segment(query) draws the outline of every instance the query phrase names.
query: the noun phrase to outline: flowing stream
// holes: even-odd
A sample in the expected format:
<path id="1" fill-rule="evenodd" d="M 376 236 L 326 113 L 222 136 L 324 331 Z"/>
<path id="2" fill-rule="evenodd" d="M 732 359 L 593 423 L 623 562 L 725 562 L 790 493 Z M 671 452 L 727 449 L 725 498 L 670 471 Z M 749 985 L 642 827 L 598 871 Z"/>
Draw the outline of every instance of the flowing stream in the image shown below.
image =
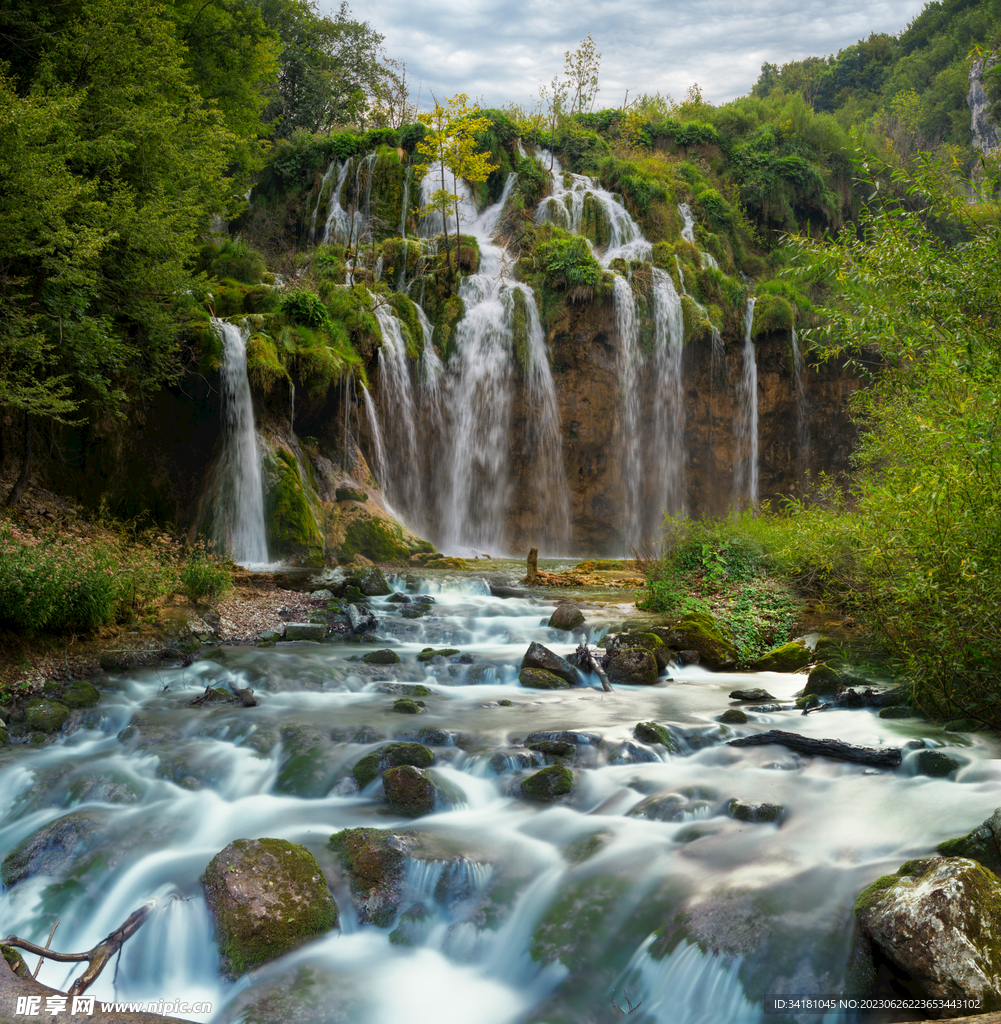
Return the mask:
<path id="1" fill-rule="evenodd" d="M 220 455 L 213 484 L 213 534 L 217 545 L 239 563 L 246 565 L 268 563 L 260 461 L 251 392 L 247 372 L 246 345 L 250 330 L 219 319 L 212 319 L 212 325 L 223 343 L 220 370 L 222 433 Z"/>
<path id="2" fill-rule="evenodd" d="M 996 805 L 1001 769 L 989 741 L 948 734 L 919 719 L 881 720 L 873 710 L 784 711 L 751 708 L 747 725 L 724 727 L 716 721 L 737 685 L 761 685 L 782 702 L 802 688 L 803 675 L 711 673 L 696 666 L 668 668 L 658 685 L 601 691 L 594 676 L 569 691 L 530 691 L 517 683 L 518 664 L 532 639 L 567 655 L 578 639 L 545 626 L 554 601 L 492 598 L 484 579 L 441 576 L 410 583 L 435 601 L 424 619 L 403 619 L 399 603 L 372 598 L 381 643 L 399 653 L 401 664 L 375 665 L 356 660 L 370 645 L 297 643 L 267 649 L 222 647 L 189 665 L 111 675 L 99 701 L 50 746 L 6 746 L 0 765 L 0 849 L 4 854 L 46 825 L 72 813 L 80 842 L 39 861 L 41 871 L 7 888 L 0 899 L 4 931 L 42 943 L 58 917 L 55 949 L 87 950 L 147 900 L 155 906 L 149 921 L 126 943 L 116 977 L 109 966 L 91 991 L 99 999 L 211 1001 L 205 1021 L 290 1020 L 360 1024 L 513 1024 L 619 1020 L 610 1002 L 642 1004 L 632 1017 L 647 1024 L 780 1021 L 761 1013 L 764 992 L 843 992 L 853 933 L 852 902 L 866 884 L 981 822 Z M 300 842 L 315 854 L 340 907 L 341 928 L 231 983 L 219 979 L 216 946 L 199 879 L 212 857 L 235 839 L 264 837 Z M 412 913 L 384 928 L 360 924 L 328 837 L 342 828 L 421 829 L 444 853 L 408 861 L 399 910 Z M 450 793 L 429 816 L 408 820 L 389 811 L 378 779 L 359 792 L 349 773 L 358 759 L 393 737 L 425 740 Z M 901 768 L 882 770 L 794 754 L 779 746 L 732 748 L 726 739 L 771 728 L 905 750 Z M 542 734 L 572 745 L 574 792 L 559 804 L 534 804 L 518 795 L 519 781 L 554 758 L 525 744 Z M 205 686 L 254 686 L 259 707 L 185 707 Z M 946 745 L 963 766 L 951 780 L 914 774 L 919 749 Z M 727 815 L 730 798 L 782 805 L 779 822 L 750 825 Z M 410 683 L 428 687 L 423 715 L 394 714 L 392 701 Z M 668 728 L 677 752 L 638 741 L 632 729 L 649 720 Z M 612 604 L 588 617 L 592 642 L 629 610 Z M 46 961 L 39 980 L 63 989 L 79 969 Z M 415 656 L 429 644 L 461 652 L 421 664 Z M 308 1005 L 293 1013 L 279 997 L 291 992 Z"/>

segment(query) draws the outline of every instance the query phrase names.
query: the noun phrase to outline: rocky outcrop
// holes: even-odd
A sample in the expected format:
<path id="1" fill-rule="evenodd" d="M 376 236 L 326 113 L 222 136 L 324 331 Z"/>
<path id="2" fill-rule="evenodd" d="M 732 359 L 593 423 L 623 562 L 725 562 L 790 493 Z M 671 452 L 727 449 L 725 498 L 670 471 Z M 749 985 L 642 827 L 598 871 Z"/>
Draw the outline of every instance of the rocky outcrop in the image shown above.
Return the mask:
<path id="1" fill-rule="evenodd" d="M 1001 130 L 990 112 L 991 101 L 984 88 L 984 74 L 994 68 L 998 61 L 997 54 L 990 54 L 986 57 L 978 56 L 972 63 L 969 74 L 969 89 L 967 101 L 971 111 L 971 130 L 973 147 L 986 155 L 995 151 L 1001 144 Z"/>
<path id="2" fill-rule="evenodd" d="M 202 880 L 207 903 L 215 924 L 223 975 L 237 977 L 253 967 L 271 960 L 336 927 L 339 915 L 336 904 L 314 857 L 306 848 L 278 839 L 240 839 L 230 844 L 209 862 Z"/>

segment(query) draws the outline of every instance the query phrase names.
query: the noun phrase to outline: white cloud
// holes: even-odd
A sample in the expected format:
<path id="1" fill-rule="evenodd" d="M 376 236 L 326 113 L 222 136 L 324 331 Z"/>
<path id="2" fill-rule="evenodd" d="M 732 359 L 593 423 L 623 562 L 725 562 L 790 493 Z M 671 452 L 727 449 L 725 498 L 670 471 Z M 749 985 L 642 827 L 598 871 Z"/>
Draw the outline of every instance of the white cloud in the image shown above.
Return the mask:
<path id="1" fill-rule="evenodd" d="M 539 0 L 531 4 L 520 0 L 416 0 L 354 0 L 351 16 L 368 22 L 384 36 L 386 53 L 406 62 L 409 76 L 423 83 L 423 101 L 432 89 L 439 97 L 461 91 L 491 107 L 511 102 L 530 106 L 540 84 L 563 70 L 563 54 L 590 33 L 602 55 L 599 106 L 619 106 L 628 87 L 631 95 L 661 91 L 680 99 L 692 82 L 698 82 L 706 98 L 718 103 L 749 92 L 764 61 L 780 64 L 812 55 L 828 55 L 874 32 L 900 32 L 924 7 L 922 0 L 884 0 L 878 4 L 854 0 L 670 0 Z M 335 0 L 319 0 L 323 13 L 334 13 Z"/>

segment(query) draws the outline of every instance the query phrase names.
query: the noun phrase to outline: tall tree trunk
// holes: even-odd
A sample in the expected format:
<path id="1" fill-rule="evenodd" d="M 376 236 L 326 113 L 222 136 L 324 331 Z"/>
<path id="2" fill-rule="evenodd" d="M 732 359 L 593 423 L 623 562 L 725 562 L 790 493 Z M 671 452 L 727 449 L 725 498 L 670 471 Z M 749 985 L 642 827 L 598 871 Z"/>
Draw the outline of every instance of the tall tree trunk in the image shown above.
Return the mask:
<path id="1" fill-rule="evenodd" d="M 25 411 L 24 420 L 24 436 L 23 459 L 20 473 L 5 501 L 5 507 L 14 508 L 18 503 L 28 482 L 31 470 L 33 449 L 32 448 L 32 439 L 31 418 L 29 413 Z"/>
<path id="2" fill-rule="evenodd" d="M 447 221 L 447 211 L 443 211 L 443 230 L 446 248 L 446 266 L 451 273 L 451 263 L 449 241 L 449 235 Z M 442 190 L 445 191 L 445 165 L 442 159 L 441 166 L 441 180 Z"/>

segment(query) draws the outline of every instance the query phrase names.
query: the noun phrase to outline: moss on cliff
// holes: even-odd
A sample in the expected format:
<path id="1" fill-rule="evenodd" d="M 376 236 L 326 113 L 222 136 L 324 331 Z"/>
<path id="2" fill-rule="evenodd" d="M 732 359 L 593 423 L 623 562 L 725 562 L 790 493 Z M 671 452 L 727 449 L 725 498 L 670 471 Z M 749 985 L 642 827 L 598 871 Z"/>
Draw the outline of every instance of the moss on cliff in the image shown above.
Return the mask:
<path id="1" fill-rule="evenodd" d="M 279 447 L 265 457 L 264 464 L 266 484 L 265 501 L 265 523 L 269 550 L 272 554 L 301 556 L 323 552 L 323 538 L 312 507 L 319 501 L 302 477 L 295 455 L 287 448 Z"/>

